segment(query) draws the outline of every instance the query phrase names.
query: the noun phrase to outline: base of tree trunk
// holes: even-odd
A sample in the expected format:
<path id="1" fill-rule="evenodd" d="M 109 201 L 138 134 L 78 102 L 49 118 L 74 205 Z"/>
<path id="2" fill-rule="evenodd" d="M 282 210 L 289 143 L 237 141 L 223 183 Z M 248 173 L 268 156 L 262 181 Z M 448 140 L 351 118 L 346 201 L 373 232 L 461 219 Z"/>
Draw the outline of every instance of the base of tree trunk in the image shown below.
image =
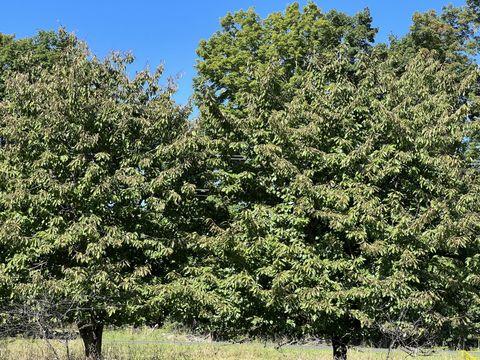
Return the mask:
<path id="1" fill-rule="evenodd" d="M 101 358 L 102 339 L 103 331 L 103 324 L 79 323 L 78 326 L 79 332 L 84 344 L 85 350 L 86 360 L 100 360 Z"/>
<path id="2" fill-rule="evenodd" d="M 333 358 L 335 360 L 347 360 L 348 341 L 344 338 L 337 336 L 333 335 L 335 336 L 332 336 Z"/>

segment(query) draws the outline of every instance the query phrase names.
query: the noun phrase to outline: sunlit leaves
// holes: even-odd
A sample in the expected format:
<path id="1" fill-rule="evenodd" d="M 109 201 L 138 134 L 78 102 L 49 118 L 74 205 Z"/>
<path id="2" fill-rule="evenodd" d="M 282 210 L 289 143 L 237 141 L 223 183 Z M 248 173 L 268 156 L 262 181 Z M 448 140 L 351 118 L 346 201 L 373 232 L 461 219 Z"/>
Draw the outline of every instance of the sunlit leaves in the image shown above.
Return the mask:
<path id="1" fill-rule="evenodd" d="M 462 73 L 439 57 L 440 49 L 419 49 L 407 56 L 399 53 L 400 45 L 369 47 L 373 33 L 366 12 L 352 18 L 333 12 L 324 14 L 312 3 L 302 11 L 295 5 L 262 21 L 253 11 L 230 14 L 222 20 L 222 30 L 200 44 L 196 95 L 201 112 L 198 131 L 207 138 L 211 159 L 206 179 L 213 210 L 211 216 L 218 229 L 204 240 L 212 255 L 210 261 L 218 279 L 212 291 L 226 297 L 225 301 L 243 314 L 234 324 L 237 331 L 264 335 L 286 333 L 292 336 L 346 334 L 359 337 L 377 327 L 379 323 L 405 312 L 412 316 L 403 321 L 424 321 L 432 326 L 439 317 L 445 325 L 455 305 L 454 299 L 466 278 L 465 265 L 477 250 L 475 216 L 479 203 L 473 200 L 477 174 L 471 171 L 464 155 L 466 134 L 470 131 L 465 119 L 477 109 L 475 103 L 462 100 L 477 87 L 479 73 L 465 61 Z M 225 317 L 228 323 L 238 318 L 212 309 L 212 319 Z M 423 30 L 435 32 L 432 15 L 427 14 Z M 465 295 L 477 291 L 475 287 L 464 287 Z M 424 36 L 414 30 L 406 37 Z M 212 320 L 211 326 L 225 327 Z M 424 21 L 416 17 L 415 27 Z"/>
<path id="2" fill-rule="evenodd" d="M 2 78 L 6 84 L 4 98 L 0 105 L 0 134 L 9 141 L 0 151 L 0 171 L 2 178 L 0 189 L 0 243 L 2 268 L 1 279 L 12 279 L 10 291 L 16 302 L 43 292 L 69 300 L 75 310 L 70 315 L 72 321 L 90 317 L 92 321 L 103 322 L 137 321 L 130 315 L 146 306 L 146 297 L 152 293 L 151 283 L 168 282 L 166 275 L 187 260 L 183 253 L 188 245 L 186 232 L 195 230 L 190 221 L 196 199 L 189 176 L 197 170 L 188 164 L 193 160 L 192 150 L 196 145 L 187 132 L 190 126 L 187 120 L 189 109 L 175 104 L 171 98 L 175 85 L 160 86 L 161 69 L 151 75 L 148 71 L 139 72 L 132 80 L 127 74 L 127 67 L 132 61 L 131 56 L 113 55 L 102 61 L 94 57 L 72 36 L 61 33 L 72 45 L 57 50 L 50 66 L 32 64 L 30 68 L 18 68 Z"/>

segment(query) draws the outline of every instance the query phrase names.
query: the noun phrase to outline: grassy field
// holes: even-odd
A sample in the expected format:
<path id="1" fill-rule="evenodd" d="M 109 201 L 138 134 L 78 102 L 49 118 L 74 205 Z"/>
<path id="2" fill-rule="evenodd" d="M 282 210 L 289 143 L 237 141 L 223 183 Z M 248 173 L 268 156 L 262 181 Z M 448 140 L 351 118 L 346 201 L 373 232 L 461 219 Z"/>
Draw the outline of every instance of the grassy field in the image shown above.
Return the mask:
<path id="1" fill-rule="evenodd" d="M 104 360 L 154 360 L 158 359 L 187 360 L 210 360 L 214 359 L 237 360 L 245 359 L 252 360 L 296 360 L 331 359 L 331 350 L 327 348 L 303 347 L 284 347 L 277 349 L 274 344 L 266 344 L 254 342 L 239 344 L 216 343 L 163 329 L 143 329 L 139 330 L 126 329 L 122 330 L 109 330 L 105 332 L 103 350 Z M 49 341 L 20 339 L 1 340 L 0 347 L 0 360 L 41 360 L 62 359 L 79 360 L 83 358 L 83 348 L 80 339 L 67 342 L 54 340 Z M 349 359 L 359 360 L 378 359 L 385 359 L 387 354 L 383 352 L 353 348 L 349 350 Z M 465 359 L 464 354 L 459 353 L 441 353 L 428 357 L 429 360 Z M 397 359 L 404 359 L 408 356 L 403 351 L 395 351 L 390 358 Z"/>

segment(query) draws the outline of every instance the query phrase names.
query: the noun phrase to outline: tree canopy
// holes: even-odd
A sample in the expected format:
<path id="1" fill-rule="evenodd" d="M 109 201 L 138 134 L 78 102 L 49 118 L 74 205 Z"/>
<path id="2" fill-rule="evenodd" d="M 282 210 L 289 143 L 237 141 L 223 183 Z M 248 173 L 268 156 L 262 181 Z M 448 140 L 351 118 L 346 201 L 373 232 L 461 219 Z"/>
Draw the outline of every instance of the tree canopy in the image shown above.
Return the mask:
<path id="1" fill-rule="evenodd" d="M 477 316 L 470 310 L 478 305 L 477 260 L 478 250 L 478 213 L 476 172 L 471 168 L 471 157 L 466 156 L 470 136 L 475 130 L 474 116 L 477 110 L 478 70 L 475 63 L 462 52 L 471 47 L 471 32 L 454 29 L 435 43 L 429 39 L 441 25 L 466 14 L 457 9 L 447 8 L 441 18 L 432 13 L 416 16 L 410 33 L 403 39 L 390 45 L 372 46 L 374 30 L 366 11 L 351 18 L 341 15 L 347 29 L 336 25 L 337 12 L 323 14 L 312 2 L 301 13 L 297 5 L 290 6 L 284 14 L 274 14 L 261 21 L 253 11 L 229 15 L 221 21 L 223 29 L 206 42 L 200 43 L 196 95 L 201 114 L 199 129 L 210 142 L 211 160 L 208 166 L 210 195 L 207 199 L 217 210 L 212 215 L 215 226 L 206 241 L 212 249 L 211 266 L 215 267 L 216 281 L 210 281 L 210 290 L 227 300 L 225 307 L 217 307 L 212 316 L 219 331 L 298 336 L 313 335 L 332 338 L 335 357 L 344 358 L 347 343 L 380 329 L 415 323 L 422 324 L 416 335 L 455 328 L 466 336 Z M 330 38 L 330 26 L 339 32 Z M 288 51 L 300 54 L 297 60 Z M 283 24 L 281 30 L 272 24 Z"/>
<path id="2" fill-rule="evenodd" d="M 478 61 L 480 13 L 478 0 L 468 0 L 464 7 L 445 7 L 442 12 L 415 13 L 410 31 L 404 37 L 392 37 L 388 44 L 375 44 L 375 30 L 368 8 L 352 16 L 335 11 L 323 12 L 312 1 L 302 9 L 296 3 L 263 19 L 252 9 L 227 15 L 220 21 L 221 29 L 199 44 L 193 100 L 199 109 L 199 118 L 189 121 L 190 109 L 174 102 L 175 84 L 161 85 L 162 68 L 129 76 L 130 55 L 113 54 L 104 60 L 97 59 L 80 40 L 64 31 L 44 32 L 26 40 L 0 34 L 0 306 L 35 303 L 42 295 L 68 307 L 68 320 L 77 324 L 89 358 L 100 358 L 102 330 L 105 325 L 142 324 L 171 319 L 221 338 L 244 336 L 299 339 L 310 335 L 331 340 L 335 359 L 345 359 L 348 345 L 397 333 L 425 344 L 431 338 L 460 343 L 479 335 L 480 304 L 479 179 L 479 74 Z M 397 338 L 388 340 L 391 347 L 400 345 Z"/>
<path id="3" fill-rule="evenodd" d="M 188 109 L 175 104 L 171 98 L 174 92 L 173 85 L 159 86 L 160 69 L 153 74 L 143 70 L 130 80 L 125 70 L 132 57 L 115 55 L 103 61 L 92 58 L 85 46 L 65 46 L 50 68 L 34 68 L 35 77 L 23 69 L 10 73 L 5 82 L 4 98 L 0 105 L 0 136 L 7 140 L 0 152 L 0 282 L 3 294 L 10 294 L 10 302 L 34 301 L 37 295 L 47 294 L 57 301 L 64 300 L 69 302 L 71 320 L 77 323 L 89 356 L 100 352 L 102 327 L 106 324 L 140 323 L 146 316 L 144 307 L 151 286 L 158 287 L 175 279 L 169 276 L 187 257 L 188 234 L 192 226 L 191 219 L 195 209 L 195 187 L 189 183 L 189 174 L 196 171 L 191 152 L 193 144 L 189 137 Z"/>

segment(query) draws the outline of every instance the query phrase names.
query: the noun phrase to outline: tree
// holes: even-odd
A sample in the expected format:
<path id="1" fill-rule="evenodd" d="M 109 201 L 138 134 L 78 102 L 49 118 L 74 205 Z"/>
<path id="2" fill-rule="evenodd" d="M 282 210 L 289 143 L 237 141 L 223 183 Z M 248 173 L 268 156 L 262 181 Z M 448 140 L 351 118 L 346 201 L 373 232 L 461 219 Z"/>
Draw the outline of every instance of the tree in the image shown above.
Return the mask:
<path id="1" fill-rule="evenodd" d="M 464 310 L 478 301 L 477 265 L 478 203 L 475 196 L 477 177 L 465 155 L 467 130 L 472 124 L 467 120 L 476 106 L 474 94 L 478 81 L 476 67 L 465 65 L 461 74 L 441 59 L 437 50 L 421 49 L 409 58 L 401 57 L 400 51 L 384 45 L 372 49 L 372 30 L 364 12 L 352 18 L 335 13 L 321 14 L 314 4 L 309 4 L 302 14 L 294 4 L 283 14 L 275 14 L 262 21 L 251 11 L 227 16 L 222 22 L 223 30 L 200 45 L 196 90 L 201 116 L 199 132 L 209 140 L 210 159 L 204 186 L 210 190 L 206 200 L 212 204 L 212 231 L 204 240 L 212 255 L 206 266 L 196 272 L 200 279 L 209 278 L 207 290 L 217 295 L 219 305 L 210 307 L 213 321 L 209 324 L 220 332 L 298 336 L 308 334 L 327 337 L 332 341 L 334 358 L 345 359 L 348 344 L 372 332 L 385 311 L 421 322 L 424 332 L 446 328 L 456 322 L 468 323 L 473 317 Z M 291 57 L 277 55 L 286 39 L 277 40 L 276 35 L 299 41 L 286 47 L 299 54 L 289 67 L 287 61 Z M 340 36 L 328 37 L 333 15 L 346 20 Z M 355 34 L 355 41 L 346 41 L 351 33 Z"/>
<path id="2" fill-rule="evenodd" d="M 232 214 L 243 208 L 245 204 L 268 201 L 265 187 L 252 180 L 251 175 L 259 168 L 251 167 L 245 171 L 244 152 L 251 142 L 261 141 L 262 130 L 255 133 L 243 134 L 238 128 L 246 119 L 245 107 L 251 102 L 252 94 L 256 94 L 261 100 L 261 106 L 267 111 L 283 108 L 285 103 L 289 102 L 301 81 L 301 76 L 307 71 L 312 58 L 323 53 L 330 53 L 342 45 L 347 46 L 351 62 L 356 54 L 368 51 L 376 31 L 371 25 L 371 19 L 368 9 L 352 17 L 333 11 L 323 14 L 315 4 L 311 3 L 302 12 L 297 4 L 289 5 L 284 14 L 276 12 L 263 21 L 252 9 L 228 15 L 221 20 L 222 30 L 213 35 L 208 41 L 202 41 L 197 52 L 200 58 L 197 63 L 198 77 L 194 80 L 195 96 L 202 115 L 197 129 L 206 144 L 206 170 L 197 180 L 198 187 L 205 189 L 207 213 L 212 231 L 223 231 L 229 224 Z M 205 290 L 204 296 L 190 294 L 195 302 L 214 311 L 223 308 L 224 315 L 217 317 L 208 312 L 197 317 L 205 320 L 209 327 L 214 322 L 213 331 L 218 334 L 235 332 L 237 328 L 231 321 L 241 316 L 231 301 L 225 301 L 229 295 L 217 294 Z M 211 289 L 211 267 L 228 268 L 232 263 L 230 258 L 224 259 L 218 254 L 218 260 L 203 265 L 197 264 L 190 273 L 202 289 Z M 253 299 L 237 298 L 238 302 L 252 309 L 259 309 L 259 304 Z M 217 184 L 220 180 L 228 193 L 216 196 Z M 260 130 L 263 126 L 263 120 L 259 119 L 253 126 Z M 269 79 L 268 84 L 261 80 L 263 75 Z M 207 239 L 204 248 L 211 248 Z M 264 174 L 267 179 L 271 174 Z"/>
<path id="3" fill-rule="evenodd" d="M 6 77 L 4 98 L 0 103 L 0 136 L 9 140 L 0 150 L 0 283 L 2 297 L 14 303 L 23 303 L 41 294 L 72 305 L 70 320 L 76 322 L 85 345 L 87 359 L 100 358 L 103 326 L 110 324 L 138 323 L 146 319 L 145 304 L 152 288 L 175 280 L 175 272 L 188 257 L 188 247 L 196 199 L 194 186 L 189 183 L 189 175 L 196 172 L 193 155 L 194 145 L 189 134 L 188 108 L 176 105 L 172 99 L 174 85 L 159 86 L 161 68 L 151 75 L 148 71 L 139 72 L 131 81 L 126 72 L 126 66 L 133 60 L 131 56 L 113 55 L 102 62 L 94 57 L 72 37 L 69 45 L 60 51 L 50 69 L 34 68 L 35 77 L 24 71 L 12 72 Z"/>

